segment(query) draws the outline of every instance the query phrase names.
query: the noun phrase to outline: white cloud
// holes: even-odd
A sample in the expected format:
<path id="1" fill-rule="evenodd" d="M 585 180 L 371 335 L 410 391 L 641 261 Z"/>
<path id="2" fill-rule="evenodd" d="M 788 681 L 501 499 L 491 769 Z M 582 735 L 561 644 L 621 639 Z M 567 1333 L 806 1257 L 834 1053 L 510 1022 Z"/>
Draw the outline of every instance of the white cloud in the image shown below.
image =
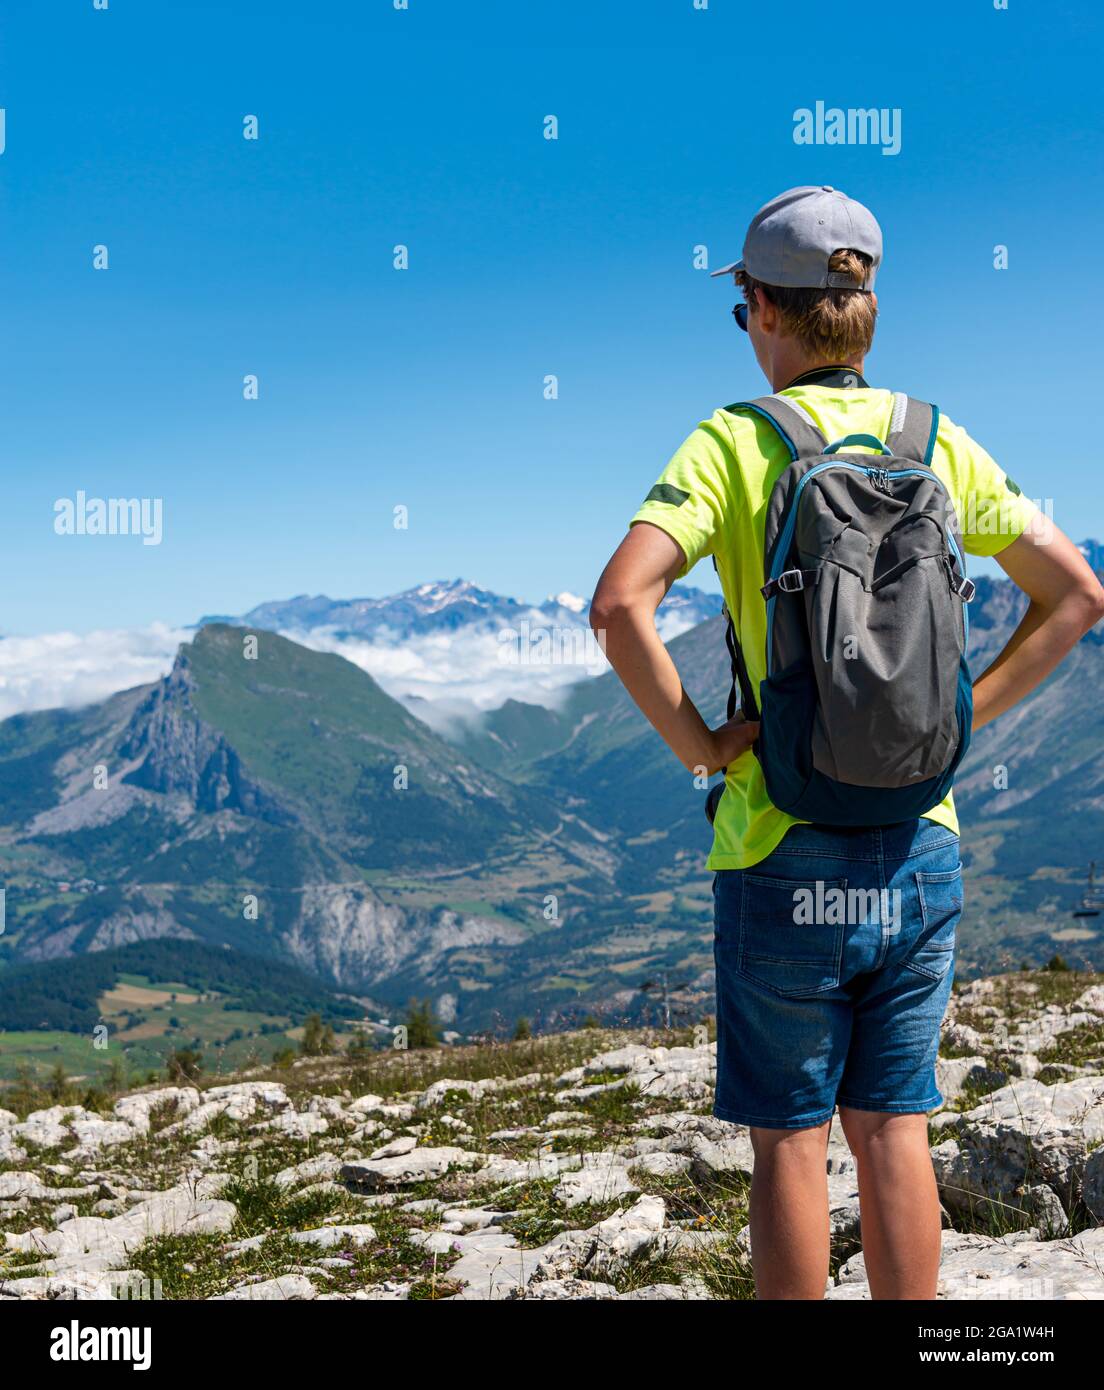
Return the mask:
<path id="1" fill-rule="evenodd" d="M 61 707 L 75 707 L 102 700 L 112 693 L 161 678 L 171 668 L 179 642 L 189 640 L 189 632 L 158 623 L 142 629 L 106 629 L 80 635 L 64 631 L 29 637 L 0 638 L 0 719 L 22 712 Z"/>
<path id="2" fill-rule="evenodd" d="M 589 629 L 555 630 L 560 639 L 551 643 L 555 659 L 542 662 L 532 641 L 528 646 L 505 641 L 500 628 L 469 626 L 453 631 L 413 636 L 379 632 L 371 639 L 340 637 L 325 629 L 303 632 L 284 630 L 283 635 L 308 647 L 337 653 L 372 675 L 389 695 L 404 702 L 419 717 L 435 725 L 441 721 L 425 709 L 425 701 L 443 707 L 435 712 L 449 720 L 499 707 L 509 698 L 553 707 L 566 686 L 609 669 L 607 661 L 588 638 Z M 536 635 L 539 613 L 530 631 Z"/>
<path id="3" fill-rule="evenodd" d="M 529 615 L 530 643 L 505 643 L 501 626 L 475 625 L 415 636 L 380 631 L 370 639 L 338 638 L 331 629 L 283 630 L 286 637 L 314 649 L 337 653 L 371 674 L 390 695 L 406 704 L 419 718 L 439 729 L 497 707 L 509 699 L 555 707 L 567 685 L 609 670 L 606 660 L 595 648 L 586 625 L 541 629 L 548 618 L 535 609 Z M 192 639 L 193 631 L 155 623 L 140 629 L 105 629 L 82 635 L 66 632 L 0 639 L 0 719 L 22 712 L 93 703 L 124 689 L 159 679 L 170 670 L 179 644 Z M 661 608 L 659 627 L 665 642 L 693 624 L 676 611 L 666 617 Z M 537 644 L 541 631 L 551 632 L 552 659 L 543 659 Z"/>

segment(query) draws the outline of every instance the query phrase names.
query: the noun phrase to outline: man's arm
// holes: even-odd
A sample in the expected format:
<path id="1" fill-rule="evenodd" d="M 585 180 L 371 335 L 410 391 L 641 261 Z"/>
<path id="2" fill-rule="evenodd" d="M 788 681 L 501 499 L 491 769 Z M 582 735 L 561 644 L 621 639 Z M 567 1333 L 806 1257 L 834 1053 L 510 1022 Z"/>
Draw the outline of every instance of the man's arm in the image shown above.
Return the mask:
<path id="1" fill-rule="evenodd" d="M 644 521 L 633 526 L 607 565 L 599 581 L 590 609 L 590 622 L 603 645 L 607 657 L 634 701 L 686 768 L 693 771 L 703 766 L 710 774 L 730 763 L 751 746 L 758 734 L 758 724 L 746 722 L 741 716 L 711 731 L 683 688 L 677 669 L 656 631 L 655 612 L 686 561 L 681 548 L 665 531 Z"/>
<path id="2" fill-rule="evenodd" d="M 1031 527 L 994 558 L 1030 601 L 1026 614 L 998 657 L 973 685 L 975 731 L 1012 707 L 1043 682 L 1082 637 L 1104 614 L 1104 590 L 1077 547 L 1040 513 Z"/>

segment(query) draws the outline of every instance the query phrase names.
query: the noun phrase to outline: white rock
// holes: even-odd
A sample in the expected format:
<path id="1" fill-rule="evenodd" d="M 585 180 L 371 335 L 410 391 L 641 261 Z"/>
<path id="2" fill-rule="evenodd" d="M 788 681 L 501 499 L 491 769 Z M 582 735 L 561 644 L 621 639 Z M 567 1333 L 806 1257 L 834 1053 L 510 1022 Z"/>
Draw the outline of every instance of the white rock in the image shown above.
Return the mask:
<path id="1" fill-rule="evenodd" d="M 966 1049 L 973 1054 L 981 1054 L 984 1050 L 985 1036 L 969 1025 L 958 1023 L 952 1023 L 943 1029 L 943 1040 L 956 1049 Z"/>
<path id="2" fill-rule="evenodd" d="M 346 1119 L 345 1107 L 341 1101 L 334 1097 L 322 1096 L 315 1096 L 310 1099 L 307 1109 L 307 1113 L 320 1115 L 329 1121 L 336 1123 L 343 1123 Z"/>
<path id="3" fill-rule="evenodd" d="M 355 1296 L 358 1300 L 373 1301 L 405 1301 L 409 1299 L 411 1284 L 406 1282 L 398 1281 L 386 1281 L 366 1289 L 358 1291 Z"/>
<path id="4" fill-rule="evenodd" d="M 582 1167 L 583 1159 L 579 1153 L 548 1153 L 532 1159 L 513 1159 L 500 1155 L 488 1155 L 476 1176 L 481 1183 L 516 1183 L 551 1179 L 562 1173 L 578 1170 Z"/>
<path id="5" fill-rule="evenodd" d="M 712 1296 L 704 1285 L 694 1280 L 688 1279 L 680 1284 L 661 1283 L 645 1286 L 617 1295 L 618 1301 L 704 1301 L 711 1300 Z"/>
<path id="6" fill-rule="evenodd" d="M 38 1253 L 43 1256 L 43 1264 L 71 1265 L 85 1269 L 106 1269 L 118 1263 L 150 1237 L 165 1235 L 181 1235 L 228 1231 L 236 1218 L 236 1209 L 231 1202 L 196 1197 L 187 1187 L 171 1189 L 138 1204 L 122 1215 L 108 1218 L 76 1217 L 61 1223 L 54 1232 L 37 1227 L 26 1233 L 4 1235 L 8 1250 Z"/>
<path id="7" fill-rule="evenodd" d="M 491 1078 L 473 1081 L 465 1079 L 443 1078 L 431 1084 L 416 1103 L 422 1108 L 431 1108 L 441 1103 L 449 1092 L 460 1092 L 475 1100 L 487 1094 L 513 1089 L 532 1088 L 540 1084 L 544 1077 L 539 1072 L 513 1078 L 505 1077 Z"/>
<path id="8" fill-rule="evenodd" d="M 373 1094 L 367 1094 L 357 1098 L 348 1104 L 346 1108 L 348 1112 L 359 1115 L 367 1114 L 376 1110 L 384 1104 L 383 1097 Z"/>
<path id="9" fill-rule="evenodd" d="M 465 1208 L 461 1207 L 450 1207 L 441 1211 L 440 1218 L 442 1225 L 454 1225 L 464 1231 L 481 1229 L 498 1223 L 501 1218 L 501 1213 L 480 1207 Z"/>
<path id="10" fill-rule="evenodd" d="M 330 1248 L 358 1247 L 372 1243 L 376 1238 L 376 1230 L 372 1225 L 365 1223 L 327 1226 L 294 1233 L 289 1237 L 293 1242 Z"/>
<path id="11" fill-rule="evenodd" d="M 417 1147 L 417 1139 L 413 1136 L 400 1136 L 390 1141 L 370 1154 L 370 1160 L 377 1160 L 386 1158 L 397 1157 L 410 1153 Z"/>
<path id="12" fill-rule="evenodd" d="M 305 1139 L 328 1132 L 330 1123 L 323 1115 L 313 1112 L 297 1112 L 293 1110 L 287 1110 L 271 1119 L 250 1126 L 250 1133 L 259 1133 L 269 1131 L 278 1131 L 294 1138 Z"/>
<path id="13" fill-rule="evenodd" d="M 298 1274 L 289 1274 L 255 1283 L 242 1286 L 225 1294 L 213 1296 L 209 1301 L 262 1301 L 311 1300 L 317 1296 L 314 1286 L 306 1276 Z"/>
<path id="14" fill-rule="evenodd" d="M 582 1154 L 582 1167 L 576 1171 L 565 1173 L 554 1190 L 553 1196 L 569 1208 L 591 1202 L 604 1202 L 623 1195 L 639 1192 L 639 1187 L 629 1176 L 628 1166 L 624 1158 L 608 1152 Z"/>
<path id="15" fill-rule="evenodd" d="M 508 1297 L 515 1300 L 536 1301 L 586 1301 L 611 1300 L 618 1297 L 615 1287 L 607 1283 L 575 1278 L 548 1280 L 537 1280 L 515 1290 Z"/>
<path id="16" fill-rule="evenodd" d="M 1074 1003 L 1074 1008 L 1082 1011 L 1086 1011 L 1094 1014 L 1104 1016 L 1104 985 L 1097 984 L 1092 986 L 1083 992 Z"/>
<path id="17" fill-rule="evenodd" d="M 668 1143 L 672 1151 L 688 1153 L 692 1161 L 692 1173 L 700 1180 L 705 1181 L 728 1175 L 751 1176 L 754 1160 L 749 1130 L 740 1129 L 716 1143 L 699 1134 L 677 1135 Z"/>
<path id="18" fill-rule="evenodd" d="M 410 1232 L 408 1238 L 412 1244 L 420 1246 L 430 1254 L 445 1254 L 459 1248 L 456 1242 L 456 1234 L 436 1230 L 431 1232 L 419 1231 Z"/>
<path id="19" fill-rule="evenodd" d="M 77 1141 L 77 1148 L 71 1152 L 81 1155 L 91 1155 L 105 1147 L 129 1142 L 136 1138 L 136 1131 L 126 1123 L 117 1120 L 108 1121 L 95 1114 L 86 1114 L 75 1117 L 69 1124 L 70 1131 Z"/>
<path id="20" fill-rule="evenodd" d="M 26 1197 L 36 1200 L 40 1199 L 47 1190 L 38 1175 L 32 1172 L 9 1171 L 0 1173 L 0 1198 L 5 1200 Z"/>
<path id="21" fill-rule="evenodd" d="M 73 1120 L 86 1114 L 82 1106 L 55 1106 L 31 1112 L 24 1121 L 11 1127 L 10 1133 L 14 1138 L 43 1147 L 55 1147 L 70 1139 L 70 1126 Z"/>
<path id="22" fill-rule="evenodd" d="M 306 1160 L 278 1172 L 273 1180 L 277 1186 L 283 1188 L 296 1186 L 301 1183 L 324 1179 L 336 1178 L 339 1174 L 342 1166 L 342 1160 L 336 1155 L 327 1153 Z"/>
<path id="23" fill-rule="evenodd" d="M 662 1151 L 646 1154 L 634 1162 L 633 1167 L 653 1176 L 660 1177 L 673 1177 L 688 1172 L 692 1165 L 692 1160 L 688 1155 Z"/>
<path id="24" fill-rule="evenodd" d="M 969 1057 L 938 1058 L 935 1065 L 936 1084 L 946 1103 L 956 1099 L 966 1090 L 968 1085 L 993 1087 L 1007 1083 L 1007 1077 L 1002 1073 L 990 1070 L 984 1056 Z"/>
<path id="25" fill-rule="evenodd" d="M 425 1147 L 393 1157 L 347 1163 L 340 1169 L 342 1180 L 368 1191 L 411 1185 L 416 1182 L 442 1177 L 453 1166 L 468 1168 L 477 1166 L 484 1156 L 455 1147 L 444 1146 L 439 1148 Z"/>
<path id="26" fill-rule="evenodd" d="M 381 1105 L 377 1109 L 377 1113 L 390 1120 L 404 1124 L 414 1119 L 416 1108 L 413 1104 L 404 1102 L 395 1102 Z"/>
<path id="27" fill-rule="evenodd" d="M 642 1196 L 632 1207 L 601 1222 L 593 1230 L 595 1245 L 583 1268 L 586 1275 L 593 1278 L 616 1277 L 630 1264 L 651 1254 L 661 1244 L 665 1217 L 665 1202 L 656 1196 Z"/>
<path id="28" fill-rule="evenodd" d="M 520 1287 L 524 1287 L 534 1275 L 548 1248 L 519 1249 L 513 1236 L 496 1227 L 490 1227 L 465 1236 L 451 1236 L 449 1245 L 462 1251 L 460 1259 L 448 1268 L 447 1278 L 462 1283 L 462 1291 L 445 1301 L 500 1300 L 507 1298 Z"/>
<path id="29" fill-rule="evenodd" d="M 265 1081 L 250 1081 L 209 1088 L 203 1093 L 204 1101 L 226 1101 L 230 1108 L 227 1112 L 230 1118 L 241 1119 L 248 1118 L 257 1106 L 276 1111 L 287 1108 L 290 1104 L 284 1084 Z"/>
<path id="30" fill-rule="evenodd" d="M 1024 1182 L 1045 1183 L 1063 1197 L 1077 1196 L 1090 1147 L 1104 1141 L 1104 1077 L 1087 1077 L 1048 1086 L 1035 1079 L 1019 1079 L 985 1097 L 979 1105 L 959 1115 L 944 1114 L 938 1117 L 940 1133 L 954 1136 L 933 1148 L 932 1157 L 945 1206 L 951 1211 L 968 1211 L 979 1197 L 1010 1201 Z"/>
<path id="31" fill-rule="evenodd" d="M 149 1282 L 139 1270 L 92 1273 L 74 1272 L 63 1274 L 0 1278 L 0 1302 L 7 1300 L 78 1301 L 111 1301 L 124 1289 L 142 1289 Z"/>
<path id="32" fill-rule="evenodd" d="M 151 1111 L 170 1105 L 174 1106 L 176 1116 L 181 1118 L 200 1104 L 200 1093 L 196 1087 L 164 1087 L 155 1090 L 141 1092 L 119 1098 L 113 1108 L 116 1118 L 129 1126 L 138 1134 L 147 1134 L 151 1126 Z"/>
<path id="33" fill-rule="evenodd" d="M 943 1232 L 938 1298 L 953 1300 L 1021 1300 L 1031 1301 L 1104 1299 L 1104 1227 L 1092 1229 L 1066 1240 L 1040 1241 L 1031 1238 L 1003 1241 L 984 1236 L 950 1231 Z M 860 1253 L 845 1263 L 839 1272 L 840 1285 L 826 1292 L 827 1299 L 868 1297 L 863 1259 Z"/>

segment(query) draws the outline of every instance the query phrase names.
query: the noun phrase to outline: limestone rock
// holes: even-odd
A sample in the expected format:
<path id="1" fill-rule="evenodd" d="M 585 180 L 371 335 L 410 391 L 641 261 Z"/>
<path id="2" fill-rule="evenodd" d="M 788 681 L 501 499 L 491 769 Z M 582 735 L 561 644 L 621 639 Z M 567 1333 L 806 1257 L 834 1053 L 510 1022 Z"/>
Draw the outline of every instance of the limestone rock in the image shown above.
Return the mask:
<path id="1" fill-rule="evenodd" d="M 78 1216 L 62 1222 L 53 1232 L 37 1227 L 26 1233 L 5 1235 L 6 1249 L 42 1255 L 39 1269 L 51 1271 L 78 1268 L 84 1271 L 102 1271 L 119 1264 L 133 1251 L 151 1237 L 171 1234 L 180 1235 L 228 1231 L 236 1218 L 236 1209 L 231 1202 L 197 1197 L 187 1187 L 168 1190 L 136 1205 L 124 1214 L 109 1218 Z"/>
<path id="2" fill-rule="evenodd" d="M 1013 1199 L 1021 1186 L 1042 1183 L 1052 1188 L 1065 1203 L 1079 1196 L 1082 1176 L 1091 1146 L 1104 1141 L 1104 1078 L 1089 1077 L 1048 1086 L 1035 1079 L 1017 1080 L 987 1096 L 980 1105 L 959 1115 L 939 1115 L 941 1133 L 954 1135 L 931 1151 L 945 1206 L 952 1212 L 969 1210 L 978 1198 Z"/>
<path id="3" fill-rule="evenodd" d="M 604 1202 L 623 1195 L 640 1191 L 629 1175 L 627 1164 L 623 1158 L 609 1152 L 583 1153 L 581 1168 L 564 1175 L 553 1192 L 554 1197 L 570 1208 L 589 1202 Z"/>
<path id="4" fill-rule="evenodd" d="M 113 1109 L 116 1118 L 126 1124 L 137 1134 L 147 1134 L 151 1127 L 151 1115 L 153 1111 L 172 1106 L 176 1117 L 181 1118 L 200 1104 L 200 1094 L 197 1088 L 171 1086 L 124 1096 L 116 1102 Z"/>
<path id="5" fill-rule="evenodd" d="M 644 1155 L 635 1161 L 633 1167 L 653 1177 L 675 1177 L 690 1171 L 693 1161 L 690 1156 L 666 1151 L 658 1151 Z"/>
<path id="6" fill-rule="evenodd" d="M 968 1085 L 980 1089 L 984 1087 L 994 1088 L 1007 1082 L 1007 1078 L 1003 1073 L 990 1069 L 984 1055 L 971 1057 L 938 1058 L 935 1065 L 936 1083 L 946 1102 L 954 1100 L 964 1093 Z"/>
<path id="7" fill-rule="evenodd" d="M 453 1166 L 468 1168 L 478 1165 L 482 1156 L 454 1146 L 425 1147 L 391 1157 L 346 1163 L 339 1169 L 342 1180 L 363 1190 L 370 1191 L 406 1186 L 418 1182 L 441 1177 Z"/>
<path id="8" fill-rule="evenodd" d="M 1043 1241 L 1029 1238 L 1011 1241 L 953 1231 L 943 1233 L 938 1298 L 952 1300 L 1025 1300 L 1030 1301 L 1104 1299 L 1104 1228 L 1096 1228 L 1065 1240 Z M 841 1266 L 838 1285 L 826 1292 L 827 1299 L 869 1297 L 862 1254 L 858 1254 Z"/>
<path id="9" fill-rule="evenodd" d="M 417 1147 L 417 1139 L 413 1136 L 400 1136 L 390 1141 L 370 1154 L 370 1160 L 376 1160 L 407 1155 Z"/>
<path id="10" fill-rule="evenodd" d="M 301 1183 L 321 1179 L 329 1179 L 337 1177 L 342 1167 L 342 1160 L 333 1154 L 323 1154 L 301 1162 L 276 1174 L 274 1181 L 277 1186 L 282 1188 L 296 1186 Z"/>
<path id="11" fill-rule="evenodd" d="M 335 1225 L 316 1228 L 294 1233 L 289 1238 L 296 1243 L 319 1246 L 327 1248 L 355 1248 L 372 1243 L 376 1238 L 376 1230 L 372 1225 L 365 1223 L 350 1225 Z"/>
<path id="12" fill-rule="evenodd" d="M 507 1295 L 509 1299 L 532 1301 L 593 1301 L 614 1299 L 618 1297 L 617 1290 L 611 1284 L 576 1278 L 559 1280 L 547 1280 L 531 1283 L 524 1287 L 519 1286 Z"/>
<path id="13" fill-rule="evenodd" d="M 241 1286 L 227 1293 L 213 1296 L 209 1301 L 260 1301 L 311 1300 L 317 1297 L 317 1293 L 309 1278 L 300 1274 L 287 1274 L 279 1277 Z"/>

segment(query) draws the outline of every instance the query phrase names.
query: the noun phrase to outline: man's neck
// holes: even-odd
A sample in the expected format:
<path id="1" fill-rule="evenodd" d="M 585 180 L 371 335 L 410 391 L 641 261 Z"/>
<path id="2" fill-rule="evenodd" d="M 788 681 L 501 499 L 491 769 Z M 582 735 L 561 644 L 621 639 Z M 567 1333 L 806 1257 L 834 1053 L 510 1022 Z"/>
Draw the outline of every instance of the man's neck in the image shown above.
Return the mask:
<path id="1" fill-rule="evenodd" d="M 854 371 L 859 376 L 863 376 L 864 358 L 854 358 L 842 361 L 835 361 L 827 359 L 809 360 L 798 360 L 789 357 L 772 364 L 771 377 L 772 390 L 776 392 L 785 389 L 798 379 L 814 372 L 834 368 Z"/>

